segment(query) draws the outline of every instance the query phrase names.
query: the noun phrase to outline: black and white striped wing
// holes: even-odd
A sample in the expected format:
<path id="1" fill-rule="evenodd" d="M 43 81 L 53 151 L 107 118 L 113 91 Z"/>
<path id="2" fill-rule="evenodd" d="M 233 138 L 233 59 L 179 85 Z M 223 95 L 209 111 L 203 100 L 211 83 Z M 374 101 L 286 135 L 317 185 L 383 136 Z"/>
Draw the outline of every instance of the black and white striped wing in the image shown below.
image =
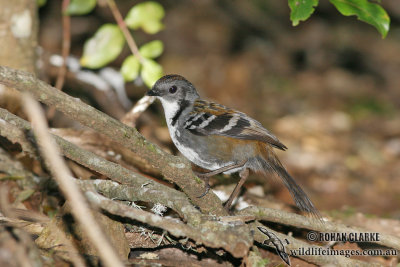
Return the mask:
<path id="1" fill-rule="evenodd" d="M 240 139 L 255 140 L 264 142 L 270 144 L 278 149 L 285 150 L 286 146 L 281 143 L 274 135 L 267 130 L 257 121 L 249 117 L 245 114 L 225 107 L 221 105 L 209 102 L 198 100 L 194 106 L 194 110 L 189 117 L 184 126 L 185 129 L 189 130 L 192 134 L 201 135 L 217 135 L 230 137 Z"/>

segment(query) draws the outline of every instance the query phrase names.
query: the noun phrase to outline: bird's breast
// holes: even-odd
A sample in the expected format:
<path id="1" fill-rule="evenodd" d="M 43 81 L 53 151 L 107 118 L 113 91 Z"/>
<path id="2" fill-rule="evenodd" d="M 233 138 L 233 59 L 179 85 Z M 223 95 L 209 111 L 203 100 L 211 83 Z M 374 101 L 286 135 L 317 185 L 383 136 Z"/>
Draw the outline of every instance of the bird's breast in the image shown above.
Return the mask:
<path id="1" fill-rule="evenodd" d="M 225 166 L 239 163 L 254 156 L 256 152 L 255 146 L 253 144 L 254 142 L 232 138 L 214 135 L 202 136 L 194 135 L 187 130 L 169 125 L 170 134 L 173 142 L 179 151 L 188 159 L 195 164 L 203 168 L 210 170 L 215 170 Z"/>

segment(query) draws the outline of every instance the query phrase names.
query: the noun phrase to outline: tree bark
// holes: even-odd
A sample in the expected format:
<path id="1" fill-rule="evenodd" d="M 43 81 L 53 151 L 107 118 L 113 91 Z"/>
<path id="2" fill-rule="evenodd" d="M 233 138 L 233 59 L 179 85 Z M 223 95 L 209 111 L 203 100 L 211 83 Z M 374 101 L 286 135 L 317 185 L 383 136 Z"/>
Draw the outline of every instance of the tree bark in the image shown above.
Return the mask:
<path id="1" fill-rule="evenodd" d="M 38 21 L 36 0 L 0 0 L 0 36 L 1 40 L 0 45 L 0 65 L 6 66 L 30 72 L 36 74 L 36 51 L 38 40 Z M 19 99 L 19 94 L 16 90 L 0 85 L 0 106 L 4 107 L 13 112 L 18 112 L 20 108 Z"/>

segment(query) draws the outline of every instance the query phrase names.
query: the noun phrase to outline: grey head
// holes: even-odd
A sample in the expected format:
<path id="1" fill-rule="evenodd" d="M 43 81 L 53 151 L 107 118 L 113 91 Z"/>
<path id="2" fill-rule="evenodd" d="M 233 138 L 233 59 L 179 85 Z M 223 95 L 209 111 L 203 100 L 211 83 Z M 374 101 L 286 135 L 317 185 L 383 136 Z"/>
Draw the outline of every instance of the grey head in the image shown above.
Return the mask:
<path id="1" fill-rule="evenodd" d="M 192 103 L 199 98 L 199 96 L 194 86 L 187 80 L 183 77 L 179 75 L 174 74 L 170 74 L 162 77 L 155 83 L 151 90 L 147 92 L 147 96 L 155 96 L 159 98 L 162 102 L 173 103 L 178 103 L 182 101 Z"/>

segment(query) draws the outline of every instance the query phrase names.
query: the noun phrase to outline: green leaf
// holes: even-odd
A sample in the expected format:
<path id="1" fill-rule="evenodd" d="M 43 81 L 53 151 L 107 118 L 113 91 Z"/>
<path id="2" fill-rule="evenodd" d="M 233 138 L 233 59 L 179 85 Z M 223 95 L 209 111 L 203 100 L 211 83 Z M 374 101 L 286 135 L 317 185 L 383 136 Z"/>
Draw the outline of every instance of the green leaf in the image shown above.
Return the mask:
<path id="1" fill-rule="evenodd" d="M 300 21 L 304 21 L 308 19 L 314 11 L 316 6 L 318 5 L 318 0 L 289 0 L 289 6 L 291 10 L 290 19 L 292 20 L 292 24 L 293 26 L 297 26 L 298 25 Z"/>
<path id="2" fill-rule="evenodd" d="M 161 21 L 165 14 L 163 7 L 159 3 L 152 1 L 148 1 L 146 2 L 140 3 L 131 8 L 126 17 L 125 21 L 128 27 L 135 30 L 141 27 L 145 32 L 150 34 L 154 34 L 162 30 L 164 26 Z"/>
<path id="3" fill-rule="evenodd" d="M 118 26 L 114 24 L 105 24 L 98 29 L 94 36 L 86 41 L 84 45 L 84 49 L 82 58 L 80 60 L 81 65 L 85 67 L 92 68 L 99 68 L 104 66 L 118 57 L 122 50 L 125 42 L 124 36 Z"/>
<path id="4" fill-rule="evenodd" d="M 142 25 L 143 31 L 149 34 L 154 34 L 160 31 L 164 28 L 164 25 L 159 21 L 148 21 Z"/>
<path id="5" fill-rule="evenodd" d="M 95 7 L 97 1 L 95 0 L 71 0 L 71 1 L 66 11 L 68 15 L 82 15 L 90 13 Z"/>
<path id="6" fill-rule="evenodd" d="M 140 63 L 138 59 L 135 56 L 131 55 L 124 60 L 120 72 L 122 75 L 125 81 L 127 82 L 135 80 L 139 74 Z"/>
<path id="7" fill-rule="evenodd" d="M 37 1 L 37 6 L 40 7 L 44 6 L 46 4 L 47 0 L 37 0 L 36 3 Z"/>
<path id="8" fill-rule="evenodd" d="M 157 80 L 163 76 L 163 70 L 161 65 L 160 65 L 156 62 L 150 59 L 146 59 L 143 63 L 143 65 L 141 75 L 144 82 L 149 88 L 151 88 Z"/>
<path id="9" fill-rule="evenodd" d="M 389 30 L 390 26 L 390 18 L 387 13 L 379 4 L 371 3 L 367 0 L 329 0 L 337 9 L 341 14 L 346 16 L 357 15 L 358 19 L 372 25 L 379 31 L 383 38 L 385 38 Z"/>
<path id="10" fill-rule="evenodd" d="M 163 51 L 163 45 L 162 41 L 158 40 L 154 40 L 141 46 L 139 50 L 140 53 L 143 57 L 148 58 L 155 58 L 161 55 Z"/>

